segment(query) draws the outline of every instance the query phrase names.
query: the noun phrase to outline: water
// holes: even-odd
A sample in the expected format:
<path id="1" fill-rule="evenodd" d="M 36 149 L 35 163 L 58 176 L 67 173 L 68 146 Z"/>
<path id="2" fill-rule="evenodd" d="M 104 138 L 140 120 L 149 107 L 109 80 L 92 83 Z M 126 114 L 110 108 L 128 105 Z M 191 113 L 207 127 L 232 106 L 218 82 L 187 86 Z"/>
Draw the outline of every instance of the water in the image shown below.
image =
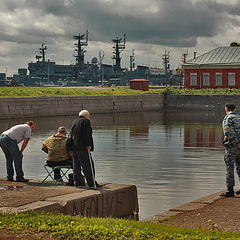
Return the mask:
<path id="1" fill-rule="evenodd" d="M 134 184 L 137 185 L 141 219 L 145 218 L 220 190 L 225 189 L 225 169 L 223 161 L 223 149 L 221 145 L 222 130 L 221 123 L 224 113 L 204 112 L 147 112 L 143 113 L 105 114 L 92 115 L 92 124 L 94 131 L 95 151 L 93 155 L 96 167 L 96 175 L 99 182 Z M 69 129 L 76 116 L 54 117 L 33 119 L 38 123 L 38 129 L 33 133 L 32 138 L 24 153 L 24 170 L 26 178 L 43 179 L 46 175 L 43 165 L 46 159 L 46 154 L 41 151 L 41 144 L 46 137 L 53 134 L 58 126 L 64 125 Z M 16 120 L 0 120 L 0 128 L 1 132 L 9 127 L 27 119 Z M 2 151 L 0 151 L 0 177 L 6 177 L 5 160 Z"/>

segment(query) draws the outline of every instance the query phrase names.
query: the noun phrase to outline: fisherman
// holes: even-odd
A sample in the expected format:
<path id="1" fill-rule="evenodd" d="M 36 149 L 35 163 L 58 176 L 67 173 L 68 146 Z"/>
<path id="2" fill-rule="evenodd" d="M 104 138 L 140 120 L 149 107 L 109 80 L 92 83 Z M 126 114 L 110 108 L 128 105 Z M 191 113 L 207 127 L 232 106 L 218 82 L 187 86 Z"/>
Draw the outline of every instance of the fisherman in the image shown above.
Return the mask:
<path id="1" fill-rule="evenodd" d="M 32 121 L 28 121 L 24 124 L 22 124 L 16 125 L 5 131 L 0 135 L 0 146 L 2 149 L 4 153 L 6 158 L 7 178 L 8 181 L 14 181 L 13 177 L 14 175 L 13 163 L 14 163 L 16 175 L 16 181 L 19 182 L 29 182 L 29 180 L 24 178 L 24 173 L 22 167 L 23 152 L 26 147 L 28 144 L 31 137 L 31 133 L 36 127 L 36 123 Z M 23 141 L 20 151 L 18 144 Z"/>
<path id="2" fill-rule="evenodd" d="M 225 146 L 225 150 L 224 159 L 226 167 L 226 180 L 227 192 L 221 194 L 221 196 L 226 197 L 234 197 L 234 188 L 235 184 L 234 173 L 234 164 L 236 164 L 236 171 L 239 178 L 240 180 L 240 115 L 235 112 L 234 113 L 235 107 L 235 105 L 231 103 L 226 103 L 225 108 L 226 116 L 224 117 L 222 125 L 223 125 L 223 129 L 224 137 L 223 145 Z M 239 189 L 236 193 L 236 194 L 240 194 L 240 190 Z"/>
<path id="3" fill-rule="evenodd" d="M 72 141 L 71 146 L 73 153 L 73 170 L 74 186 L 81 186 L 81 179 L 80 172 L 82 167 L 84 175 L 90 189 L 95 189 L 102 186 L 95 181 L 95 172 L 94 163 L 91 156 L 90 151 L 94 151 L 94 146 L 92 134 L 92 129 L 90 121 L 90 114 L 87 110 L 83 110 L 79 112 L 79 117 L 73 123 L 70 133 L 70 137 Z"/>
<path id="4" fill-rule="evenodd" d="M 49 137 L 43 142 L 42 146 L 42 150 L 48 154 L 48 158 L 47 162 L 46 162 L 49 167 L 64 166 L 73 166 L 73 163 L 72 158 L 70 153 L 66 148 L 67 131 L 65 127 L 66 126 L 61 126 L 54 135 Z M 54 169 L 54 179 L 57 181 L 63 181 L 61 176 L 60 169 Z M 70 174 L 69 176 L 69 184 L 71 185 Z M 83 181 L 84 183 L 84 178 Z"/>

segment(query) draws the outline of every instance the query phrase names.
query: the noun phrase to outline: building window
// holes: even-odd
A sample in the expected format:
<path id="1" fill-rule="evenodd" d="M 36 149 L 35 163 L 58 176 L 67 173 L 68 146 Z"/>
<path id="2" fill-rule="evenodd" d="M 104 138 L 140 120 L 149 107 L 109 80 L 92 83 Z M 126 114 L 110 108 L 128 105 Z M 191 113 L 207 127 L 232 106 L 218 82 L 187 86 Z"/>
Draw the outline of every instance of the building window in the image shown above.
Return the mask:
<path id="1" fill-rule="evenodd" d="M 235 73 L 228 73 L 228 85 L 231 86 L 235 86 Z"/>
<path id="2" fill-rule="evenodd" d="M 204 73 L 203 76 L 203 86 L 210 86 L 210 78 L 208 77 L 210 77 L 209 73 Z"/>
<path id="3" fill-rule="evenodd" d="M 216 73 L 216 86 L 222 86 L 222 73 Z"/>
<path id="4" fill-rule="evenodd" d="M 197 73 L 191 73 L 190 76 L 190 85 L 193 86 L 197 86 Z"/>

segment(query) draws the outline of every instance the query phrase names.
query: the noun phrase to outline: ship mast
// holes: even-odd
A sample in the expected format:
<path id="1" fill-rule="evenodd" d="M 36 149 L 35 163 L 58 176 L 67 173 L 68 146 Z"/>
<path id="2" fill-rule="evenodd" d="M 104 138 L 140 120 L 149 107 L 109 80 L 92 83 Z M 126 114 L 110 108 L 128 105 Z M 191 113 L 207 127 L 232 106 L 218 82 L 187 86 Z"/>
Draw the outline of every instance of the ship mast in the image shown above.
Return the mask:
<path id="1" fill-rule="evenodd" d="M 165 54 L 162 55 L 163 64 L 165 72 L 165 82 L 166 86 L 169 81 L 169 70 L 170 66 L 169 64 L 170 58 L 169 51 L 168 53 L 165 49 Z"/>
<path id="2" fill-rule="evenodd" d="M 134 48 L 132 51 L 132 55 L 130 55 L 130 72 L 132 72 L 134 67 L 135 67 L 135 54 L 134 50 L 135 52 Z"/>
<path id="3" fill-rule="evenodd" d="M 46 62 L 45 61 L 46 52 L 47 48 L 46 45 L 42 44 L 42 47 L 38 49 L 41 51 L 39 51 L 41 55 L 36 55 L 36 58 L 38 62 L 41 58 L 42 59 L 42 63 Z"/>
<path id="4" fill-rule="evenodd" d="M 76 55 L 74 55 L 74 56 L 76 60 L 76 66 L 78 70 L 78 71 L 82 71 L 84 66 L 84 56 L 86 51 L 85 48 L 88 44 L 88 35 L 89 33 L 87 29 L 85 34 L 81 34 L 73 36 L 74 39 L 77 40 L 77 43 L 74 44 L 76 48 L 75 47 Z"/>
<path id="5" fill-rule="evenodd" d="M 121 61 L 120 54 L 125 48 L 126 34 L 124 34 L 123 38 L 118 38 L 112 39 L 112 41 L 114 44 L 113 48 L 114 50 L 112 59 L 114 59 L 115 60 L 114 69 L 116 72 L 121 71 Z"/>

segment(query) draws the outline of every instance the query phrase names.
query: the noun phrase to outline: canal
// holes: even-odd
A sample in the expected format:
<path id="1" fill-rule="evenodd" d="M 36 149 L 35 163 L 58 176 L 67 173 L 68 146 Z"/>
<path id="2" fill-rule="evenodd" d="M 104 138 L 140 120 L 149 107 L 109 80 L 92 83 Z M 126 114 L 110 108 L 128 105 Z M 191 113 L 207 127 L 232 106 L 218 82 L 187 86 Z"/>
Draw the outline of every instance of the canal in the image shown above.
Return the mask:
<path id="1" fill-rule="evenodd" d="M 221 190 L 225 189 L 225 169 L 223 161 L 223 148 L 221 144 L 222 135 L 221 122 L 225 112 L 193 112 L 164 111 L 158 112 L 104 114 L 93 114 L 91 120 L 94 131 L 95 151 L 93 155 L 96 167 L 96 179 L 100 182 L 106 182 L 128 184 L 136 184 L 138 191 L 140 214 L 140 218 L 143 219 L 190 201 Z M 66 116 L 64 117 L 55 117 L 28 119 L 0 120 L 0 132 L 13 125 L 26 120 L 35 120 L 38 125 L 37 130 L 32 134 L 32 138 L 24 153 L 23 165 L 26 178 L 42 180 L 46 174 L 43 167 L 47 155 L 41 151 L 41 145 L 44 139 L 53 134 L 58 126 L 64 125 L 69 129 L 76 116 Z M 5 159 L 1 150 L 0 155 L 0 177 L 6 177 Z"/>

